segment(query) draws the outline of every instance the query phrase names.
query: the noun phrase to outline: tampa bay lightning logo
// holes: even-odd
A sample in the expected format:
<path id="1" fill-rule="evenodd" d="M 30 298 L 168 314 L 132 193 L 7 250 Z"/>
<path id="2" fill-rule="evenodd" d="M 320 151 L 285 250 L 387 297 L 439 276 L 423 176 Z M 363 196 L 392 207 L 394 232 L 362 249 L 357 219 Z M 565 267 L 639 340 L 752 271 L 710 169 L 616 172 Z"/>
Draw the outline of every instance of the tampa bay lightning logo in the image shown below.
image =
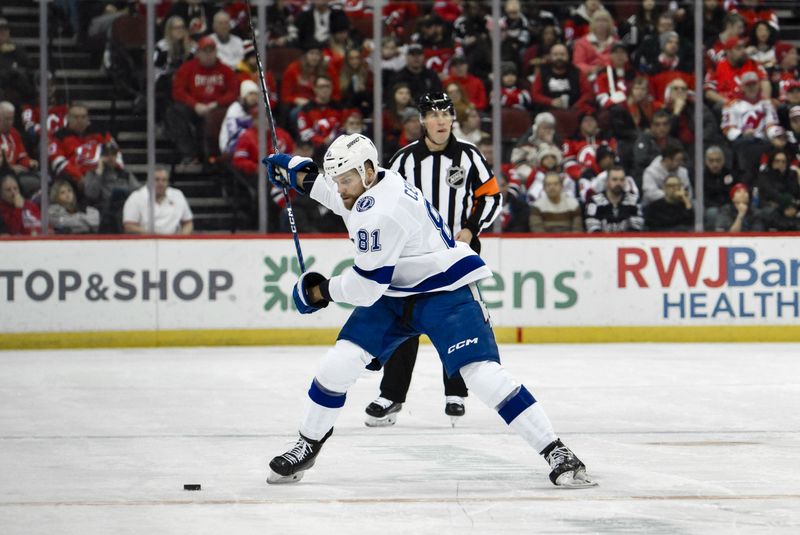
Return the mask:
<path id="1" fill-rule="evenodd" d="M 375 202 L 374 198 L 370 196 L 366 196 L 359 199 L 356 205 L 356 211 L 361 212 L 367 211 L 369 209 L 374 206 Z"/>

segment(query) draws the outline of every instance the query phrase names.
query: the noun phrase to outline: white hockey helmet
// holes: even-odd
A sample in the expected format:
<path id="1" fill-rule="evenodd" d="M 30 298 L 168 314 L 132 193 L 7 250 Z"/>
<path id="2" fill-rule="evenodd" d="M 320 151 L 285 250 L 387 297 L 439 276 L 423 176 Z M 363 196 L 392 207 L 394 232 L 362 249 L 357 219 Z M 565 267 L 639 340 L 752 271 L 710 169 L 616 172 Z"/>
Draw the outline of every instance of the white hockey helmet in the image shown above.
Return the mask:
<path id="1" fill-rule="evenodd" d="M 324 172 L 329 176 L 334 177 L 353 169 L 357 171 L 366 189 L 370 186 L 366 184 L 366 173 L 365 162 L 370 161 L 373 168 L 377 173 L 378 157 L 377 149 L 371 140 L 362 134 L 345 134 L 335 139 L 328 149 L 324 157 Z"/>

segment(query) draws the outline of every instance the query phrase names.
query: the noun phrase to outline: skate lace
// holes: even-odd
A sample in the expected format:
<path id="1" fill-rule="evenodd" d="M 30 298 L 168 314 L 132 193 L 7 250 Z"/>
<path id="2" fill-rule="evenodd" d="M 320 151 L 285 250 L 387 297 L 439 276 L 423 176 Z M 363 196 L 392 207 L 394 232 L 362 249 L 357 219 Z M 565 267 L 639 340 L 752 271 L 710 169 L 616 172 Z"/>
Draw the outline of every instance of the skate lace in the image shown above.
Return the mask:
<path id="1" fill-rule="evenodd" d="M 550 454 L 549 458 L 549 462 L 552 469 L 556 469 L 564 463 L 570 460 L 573 455 L 571 451 L 565 446 L 559 446 L 554 449 Z"/>
<path id="2" fill-rule="evenodd" d="M 303 458 L 312 453 L 312 446 L 305 439 L 301 439 L 297 441 L 294 447 L 283 455 L 284 458 L 286 458 L 293 463 L 299 463 Z"/>

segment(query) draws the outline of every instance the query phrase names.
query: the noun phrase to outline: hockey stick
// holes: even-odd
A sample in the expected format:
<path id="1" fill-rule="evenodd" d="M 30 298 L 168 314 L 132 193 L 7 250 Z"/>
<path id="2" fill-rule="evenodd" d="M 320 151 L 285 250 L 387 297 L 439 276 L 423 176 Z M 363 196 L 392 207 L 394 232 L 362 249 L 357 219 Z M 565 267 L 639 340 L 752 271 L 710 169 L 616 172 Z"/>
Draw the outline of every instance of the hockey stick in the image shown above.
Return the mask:
<path id="1" fill-rule="evenodd" d="M 258 45 L 250 11 L 252 11 L 248 4 L 247 14 L 251 35 L 257 62 L 260 86 L 265 104 L 271 130 L 271 135 L 274 153 L 278 154 L 279 150 L 274 118 L 271 109 L 266 82 Z M 295 246 L 301 274 L 306 271 L 293 211 L 287 187 L 284 182 L 282 186 L 286 204 L 287 214 Z"/>

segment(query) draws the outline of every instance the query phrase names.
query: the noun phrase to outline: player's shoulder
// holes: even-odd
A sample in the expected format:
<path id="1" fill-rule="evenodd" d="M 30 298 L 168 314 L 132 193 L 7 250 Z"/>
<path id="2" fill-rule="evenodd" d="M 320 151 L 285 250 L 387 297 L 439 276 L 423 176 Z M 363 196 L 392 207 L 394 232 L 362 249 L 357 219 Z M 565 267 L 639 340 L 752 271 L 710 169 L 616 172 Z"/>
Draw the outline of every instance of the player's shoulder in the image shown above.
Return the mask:
<path id="1" fill-rule="evenodd" d="M 371 221 L 377 224 L 380 220 L 393 218 L 402 200 L 403 189 L 405 182 L 401 175 L 391 170 L 379 168 L 379 182 L 364 192 L 354 205 L 351 214 L 351 220 L 364 221 Z"/>

